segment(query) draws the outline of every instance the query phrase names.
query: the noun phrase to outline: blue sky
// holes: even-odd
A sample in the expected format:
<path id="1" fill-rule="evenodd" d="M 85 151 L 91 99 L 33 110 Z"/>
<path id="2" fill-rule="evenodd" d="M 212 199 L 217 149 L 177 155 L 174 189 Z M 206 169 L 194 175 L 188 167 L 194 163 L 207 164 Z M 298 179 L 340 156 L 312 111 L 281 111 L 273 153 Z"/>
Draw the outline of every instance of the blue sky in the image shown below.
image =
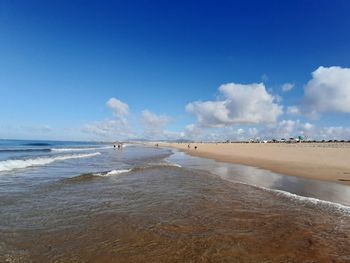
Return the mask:
<path id="1" fill-rule="evenodd" d="M 350 33 L 350 1 L 119 1 L 26 1 L 0 0 L 0 138 L 84 140 L 143 138 L 157 139 L 176 138 L 207 139 L 236 139 L 252 137 L 277 137 L 303 135 L 310 137 L 350 138 Z M 287 83 L 292 90 L 283 92 L 281 87 Z M 120 108 L 127 105 L 127 111 L 120 115 Z"/>

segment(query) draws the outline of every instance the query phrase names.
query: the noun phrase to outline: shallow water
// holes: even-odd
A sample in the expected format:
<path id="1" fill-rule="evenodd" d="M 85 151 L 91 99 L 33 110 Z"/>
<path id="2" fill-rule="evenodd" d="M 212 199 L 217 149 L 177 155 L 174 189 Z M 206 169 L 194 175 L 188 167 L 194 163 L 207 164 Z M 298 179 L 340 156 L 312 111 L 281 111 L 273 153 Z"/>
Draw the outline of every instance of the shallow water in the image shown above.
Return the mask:
<path id="1" fill-rule="evenodd" d="M 350 217 L 346 210 L 336 209 L 337 205 L 314 202 L 310 199 L 297 198 L 249 185 L 235 182 L 241 178 L 246 178 L 242 168 L 223 164 L 178 153 L 171 155 L 167 149 L 128 147 L 121 151 L 107 149 L 101 150 L 101 155 L 83 159 L 73 159 L 49 164 L 43 167 L 35 167 L 1 175 L 0 196 L 0 262 L 350 262 Z M 255 180 L 253 175 L 246 180 Z M 247 167 L 246 174 L 252 174 Z"/>
<path id="2" fill-rule="evenodd" d="M 306 199 L 301 197 L 308 197 L 325 201 L 333 202 L 338 208 L 342 207 L 341 205 L 350 206 L 350 186 L 337 183 L 309 179 L 300 177 L 288 176 L 257 168 L 243 165 L 224 163 L 209 159 L 201 158 L 187 155 L 180 151 L 175 151 L 175 153 L 167 159 L 171 162 L 176 162 L 184 167 L 208 171 L 219 176 L 223 179 L 233 182 L 239 182 L 265 189 L 273 190 L 277 193 L 288 195 L 297 198 L 297 197 L 290 194 L 294 194 L 298 196 L 301 201 Z M 325 204 L 328 202 L 319 202 Z"/>

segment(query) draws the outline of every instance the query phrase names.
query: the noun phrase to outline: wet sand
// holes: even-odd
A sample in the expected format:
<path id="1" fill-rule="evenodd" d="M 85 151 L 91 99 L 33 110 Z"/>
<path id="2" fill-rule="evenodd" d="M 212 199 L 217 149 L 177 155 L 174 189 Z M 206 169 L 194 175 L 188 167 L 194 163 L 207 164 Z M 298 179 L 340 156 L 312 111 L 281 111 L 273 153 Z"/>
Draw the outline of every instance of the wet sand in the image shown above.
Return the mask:
<path id="1" fill-rule="evenodd" d="M 279 144 L 262 144 L 234 143 L 230 144 L 220 143 L 193 143 L 189 150 L 186 144 L 172 143 L 170 144 L 161 144 L 161 146 L 170 147 L 182 150 L 191 155 L 207 158 L 214 159 L 218 161 L 242 164 L 261 168 L 288 175 L 296 176 L 300 176 L 308 178 L 335 182 L 350 185 L 350 143 L 337 143 L 325 144 L 311 143 Z M 197 151 L 193 148 L 197 145 Z"/>

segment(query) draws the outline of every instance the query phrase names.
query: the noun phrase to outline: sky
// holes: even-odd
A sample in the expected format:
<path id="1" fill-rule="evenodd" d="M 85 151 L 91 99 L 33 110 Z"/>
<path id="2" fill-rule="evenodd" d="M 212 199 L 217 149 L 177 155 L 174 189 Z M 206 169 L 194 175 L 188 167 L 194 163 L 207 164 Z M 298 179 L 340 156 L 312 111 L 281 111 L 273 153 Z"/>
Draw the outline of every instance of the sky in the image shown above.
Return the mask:
<path id="1" fill-rule="evenodd" d="M 0 138 L 24 139 L 80 140 L 179 139 L 202 140 L 240 140 L 252 138 L 278 138 L 302 136 L 312 139 L 350 139 L 350 2 L 345 0 L 327 1 L 321 0 L 299 1 L 189 1 L 110 1 L 68 0 L 34 1 L 0 0 Z"/>

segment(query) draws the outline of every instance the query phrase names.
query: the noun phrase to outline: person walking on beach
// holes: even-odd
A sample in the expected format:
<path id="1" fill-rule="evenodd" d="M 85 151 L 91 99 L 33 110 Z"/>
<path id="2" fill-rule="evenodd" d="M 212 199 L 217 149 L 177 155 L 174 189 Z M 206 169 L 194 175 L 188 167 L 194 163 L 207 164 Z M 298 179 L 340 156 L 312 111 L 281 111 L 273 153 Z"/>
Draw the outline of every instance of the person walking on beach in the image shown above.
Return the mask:
<path id="1" fill-rule="evenodd" d="M 197 150 L 197 146 L 195 146 L 194 149 Z"/>
<path id="2" fill-rule="evenodd" d="M 189 143 L 187 147 L 188 147 L 189 150 L 190 148 L 190 144 Z"/>

